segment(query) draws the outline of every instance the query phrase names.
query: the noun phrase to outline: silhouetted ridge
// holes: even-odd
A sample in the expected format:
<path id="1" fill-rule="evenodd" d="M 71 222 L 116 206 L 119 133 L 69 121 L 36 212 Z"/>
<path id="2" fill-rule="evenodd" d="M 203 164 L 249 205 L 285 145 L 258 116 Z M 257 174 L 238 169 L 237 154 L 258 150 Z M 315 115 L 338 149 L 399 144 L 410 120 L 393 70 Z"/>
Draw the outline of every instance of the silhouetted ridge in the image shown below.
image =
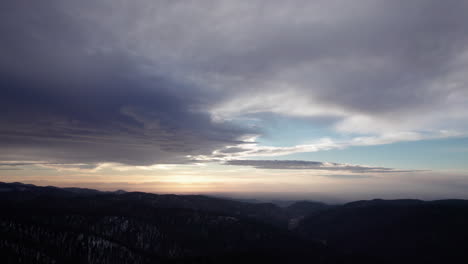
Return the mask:
<path id="1" fill-rule="evenodd" d="M 466 239 L 468 232 L 466 225 L 468 218 L 468 201 L 462 200 L 454 200 L 424 201 L 407 199 L 401 200 L 386 200 L 376 199 L 368 201 L 359 201 L 327 209 L 302 220 L 295 230 L 305 237 L 314 238 L 344 253 L 347 257 L 358 256 L 364 259 L 383 261 L 387 263 L 456 263 L 461 259 L 468 260 Z"/>
<path id="2" fill-rule="evenodd" d="M 44 187 L 18 183 L 0 183 L 0 257 L 4 263 L 304 263 L 467 263 L 467 246 L 468 200 L 456 200 L 423 201 L 410 199 L 392 200 L 375 199 L 332 206 L 317 202 L 299 201 L 283 208 L 270 203 L 250 203 L 199 195 L 162 195 L 138 192 L 103 192 L 91 189 Z"/>

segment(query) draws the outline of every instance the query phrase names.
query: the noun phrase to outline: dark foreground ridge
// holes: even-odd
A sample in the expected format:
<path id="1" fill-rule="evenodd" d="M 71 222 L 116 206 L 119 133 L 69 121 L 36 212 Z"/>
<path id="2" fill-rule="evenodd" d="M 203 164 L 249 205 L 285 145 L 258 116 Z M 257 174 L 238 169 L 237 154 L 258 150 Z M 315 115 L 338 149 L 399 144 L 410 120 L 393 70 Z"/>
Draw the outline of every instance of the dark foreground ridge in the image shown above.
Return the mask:
<path id="1" fill-rule="evenodd" d="M 421 201 L 417 200 L 381 200 L 359 201 L 337 206 L 314 202 L 300 201 L 286 207 L 280 207 L 270 203 L 250 203 L 197 195 L 163 195 L 135 192 L 103 192 L 91 189 L 43 187 L 19 183 L 0 183 L 0 258 L 3 263 L 468 263 L 468 201 L 460 200 Z"/>

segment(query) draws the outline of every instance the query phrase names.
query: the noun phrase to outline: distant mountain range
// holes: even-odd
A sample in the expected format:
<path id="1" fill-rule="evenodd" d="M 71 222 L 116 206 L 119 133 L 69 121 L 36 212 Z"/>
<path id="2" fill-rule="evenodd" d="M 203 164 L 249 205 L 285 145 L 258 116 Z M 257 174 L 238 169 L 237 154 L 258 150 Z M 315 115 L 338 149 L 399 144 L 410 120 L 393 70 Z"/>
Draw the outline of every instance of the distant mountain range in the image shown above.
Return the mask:
<path id="1" fill-rule="evenodd" d="M 283 208 L 271 203 L 253 203 L 196 195 L 163 195 L 126 191 L 104 192 L 90 189 L 74 188 L 41 187 L 23 183 L 0 183 L 0 258 L 3 263 L 249 263 L 460 263 L 468 263 L 468 201 L 460 200 L 421 201 L 417 200 L 382 200 L 360 201 L 339 205 L 329 205 L 317 202 L 299 201 Z"/>

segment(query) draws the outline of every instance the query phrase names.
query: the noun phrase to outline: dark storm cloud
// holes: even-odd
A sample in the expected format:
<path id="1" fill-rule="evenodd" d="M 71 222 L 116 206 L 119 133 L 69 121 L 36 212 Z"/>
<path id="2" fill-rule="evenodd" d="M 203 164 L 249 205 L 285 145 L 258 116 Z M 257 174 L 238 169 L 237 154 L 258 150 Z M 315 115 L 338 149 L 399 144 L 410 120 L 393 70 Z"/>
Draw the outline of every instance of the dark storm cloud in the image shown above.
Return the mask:
<path id="1" fill-rule="evenodd" d="M 129 164 L 177 163 L 184 162 L 184 156 L 189 154 L 208 153 L 213 149 L 228 144 L 239 142 L 235 140 L 243 131 L 226 126 L 212 124 L 207 114 L 193 112 L 188 108 L 197 103 L 196 98 L 191 97 L 185 98 L 172 94 L 168 90 L 171 86 L 177 88 L 177 84 L 148 79 L 145 83 L 141 80 L 129 80 L 119 76 L 126 73 L 116 72 L 113 79 L 83 84 L 84 88 L 80 88 L 80 84 L 71 83 L 65 91 L 50 91 L 50 86 L 43 89 L 37 87 L 37 83 L 25 83 L 19 80 L 3 78 L 2 87 L 6 87 L 0 100 L 2 110 L 0 146 L 4 149 L 0 158 L 14 160 L 50 160 L 66 162 L 117 162 Z"/>
<path id="2" fill-rule="evenodd" d="M 75 20 L 62 9 L 60 2 L 6 1 L 1 3 L 0 30 L 2 40 L 0 47 L 0 85 L 1 89 L 0 104 L 0 160 L 33 160 L 68 163 L 83 162 L 93 164 L 101 162 L 114 162 L 137 165 L 160 163 L 181 163 L 189 161 L 184 156 L 191 154 L 207 153 L 226 144 L 238 143 L 237 138 L 246 131 L 223 124 L 212 124 L 209 114 L 196 111 L 197 106 L 211 96 L 206 93 L 197 93 L 197 87 L 167 77 L 146 74 L 141 68 L 146 66 L 146 60 L 115 49 L 101 50 L 86 33 Z"/>
<path id="3" fill-rule="evenodd" d="M 379 167 L 372 167 L 366 166 L 335 163 L 313 161 L 293 160 L 229 160 L 224 163 L 228 165 L 245 166 L 249 166 L 254 167 L 260 169 L 270 169 L 293 170 L 314 170 L 337 171 L 344 171 L 354 173 L 389 173 L 412 172 L 411 170 L 396 170 L 391 168 Z"/>

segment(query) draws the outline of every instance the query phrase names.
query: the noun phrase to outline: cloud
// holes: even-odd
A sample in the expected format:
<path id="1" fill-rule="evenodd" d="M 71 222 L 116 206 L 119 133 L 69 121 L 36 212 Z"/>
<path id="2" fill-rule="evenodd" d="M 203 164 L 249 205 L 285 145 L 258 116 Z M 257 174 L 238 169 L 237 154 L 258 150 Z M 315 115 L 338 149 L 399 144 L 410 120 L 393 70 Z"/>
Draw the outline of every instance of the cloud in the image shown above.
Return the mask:
<path id="1" fill-rule="evenodd" d="M 322 176 L 339 179 L 361 179 L 369 178 L 373 177 L 369 175 L 357 174 L 330 174 L 328 175 L 320 175 Z"/>
<path id="2" fill-rule="evenodd" d="M 185 163 L 196 157 L 221 157 L 272 156 L 311 151 L 460 135 L 468 131 L 468 115 L 465 110 L 468 104 L 468 31 L 467 2 L 426 0 L 406 1 L 261 1 L 157 1 L 141 0 L 59 1 L 3 1 L 0 5 L 0 88 L 0 160 L 42 160 L 49 163 L 78 164 L 120 163 L 131 165 L 148 165 L 158 163 Z M 323 139 L 315 143 L 281 148 L 246 144 L 240 139 L 247 134 L 259 134 L 258 129 L 244 127 L 232 121 L 250 114 L 264 112 L 287 116 L 331 117 L 326 125 L 342 134 L 352 134 L 349 140 Z"/>
<path id="3" fill-rule="evenodd" d="M 167 89 L 178 89 L 178 84 L 152 79 L 128 80 L 118 77 L 125 72 L 113 72 L 114 78 L 98 81 L 86 80 L 82 91 L 80 84 L 74 83 L 66 88 L 52 82 L 48 88 L 37 87 L 36 83 L 3 78 L 1 103 L 2 113 L 0 120 L 0 146 L 3 150 L 0 156 L 1 160 L 47 160 L 51 162 L 76 163 L 115 162 L 129 164 L 179 163 L 185 161 L 184 156 L 188 154 L 208 153 L 227 144 L 240 143 L 238 138 L 248 131 L 241 128 L 222 124 L 212 123 L 208 114 L 189 110 L 198 103 L 195 97 L 183 98 L 177 94 L 173 95 Z M 52 93 L 46 89 L 58 89 Z"/>
<path id="4" fill-rule="evenodd" d="M 42 162 L 0 162 L 0 167 L 7 166 L 5 167 L 9 167 L 26 166 L 31 165 L 46 164 Z"/>
<path id="5" fill-rule="evenodd" d="M 322 138 L 313 143 L 282 147 L 261 145 L 255 142 L 243 142 L 237 145 L 225 146 L 224 148 L 215 150 L 209 155 L 203 155 L 189 156 L 194 161 L 219 161 L 243 158 L 248 157 L 269 157 L 282 156 L 299 153 L 315 152 L 329 150 L 360 146 L 368 146 L 383 145 L 398 142 L 425 140 L 437 139 L 449 137 L 458 137 L 467 136 L 467 133 L 460 133 L 445 131 L 441 131 L 436 133 L 422 133 L 410 132 L 388 133 L 377 136 L 359 136 L 340 140 L 329 138 Z"/>
<path id="6" fill-rule="evenodd" d="M 40 4 L 19 1 L 15 3 L 2 3 L 0 34 L 6 38 L 1 46 L 0 79 L 1 94 L 0 99 L 0 160 L 40 160 L 49 165 L 84 164 L 89 167 L 100 163 L 111 162 L 134 165 L 148 165 L 158 163 L 187 163 L 186 155 L 208 153 L 227 144 L 240 143 L 239 137 L 250 131 L 240 127 L 235 127 L 226 123 L 221 124 L 213 123 L 208 113 L 197 110 L 210 95 L 192 84 L 155 73 L 149 74 L 144 69 L 148 62 L 144 59 L 116 47 L 104 48 L 105 44 L 112 46 L 112 38 L 108 36 L 95 36 L 88 23 L 82 21 L 74 8 L 69 8 L 67 3 L 55 1 Z"/>
<path id="7" fill-rule="evenodd" d="M 390 168 L 380 167 L 373 167 L 357 165 L 335 163 L 325 162 L 311 161 L 295 160 L 229 160 L 224 163 L 228 165 L 243 166 L 248 166 L 253 167 L 259 169 L 270 169 L 293 170 L 312 170 L 335 171 L 341 171 L 353 173 L 391 173 L 414 172 L 414 170 L 398 170 Z"/>

